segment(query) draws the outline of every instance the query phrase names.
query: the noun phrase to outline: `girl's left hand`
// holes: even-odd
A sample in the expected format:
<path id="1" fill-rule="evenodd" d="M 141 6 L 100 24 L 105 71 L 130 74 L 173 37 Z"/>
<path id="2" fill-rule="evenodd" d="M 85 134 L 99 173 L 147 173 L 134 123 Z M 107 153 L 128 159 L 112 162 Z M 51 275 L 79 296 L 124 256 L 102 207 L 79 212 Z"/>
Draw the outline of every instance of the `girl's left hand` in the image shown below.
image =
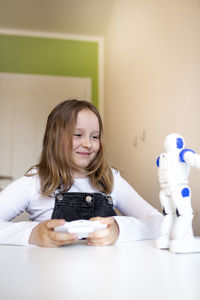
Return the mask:
<path id="1" fill-rule="evenodd" d="M 113 217 L 102 218 L 100 217 L 94 217 L 96 218 L 92 218 L 89 220 L 94 221 L 99 220 L 101 223 L 106 224 L 107 224 L 107 228 L 96 232 L 91 233 L 87 239 L 88 241 L 88 245 L 95 246 L 104 246 L 113 245 L 117 240 L 119 236 L 119 228 L 117 223 Z"/>

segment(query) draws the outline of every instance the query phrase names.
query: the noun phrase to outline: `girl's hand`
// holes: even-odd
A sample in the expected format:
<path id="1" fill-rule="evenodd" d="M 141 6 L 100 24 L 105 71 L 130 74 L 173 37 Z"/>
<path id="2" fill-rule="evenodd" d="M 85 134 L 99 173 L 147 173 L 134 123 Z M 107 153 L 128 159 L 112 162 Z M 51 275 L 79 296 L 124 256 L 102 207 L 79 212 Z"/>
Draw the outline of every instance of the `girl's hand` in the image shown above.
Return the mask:
<path id="1" fill-rule="evenodd" d="M 119 236 L 119 228 L 117 223 L 113 217 L 104 218 L 96 217 L 97 218 L 92 218 L 90 219 L 91 221 L 98 220 L 102 223 L 105 224 L 107 224 L 107 228 L 96 232 L 91 233 L 87 239 L 88 241 L 88 245 L 97 246 L 102 246 L 113 245 L 117 240 Z"/>
<path id="2" fill-rule="evenodd" d="M 54 228 L 61 225 L 65 224 L 65 220 L 59 219 L 51 219 L 53 220 L 48 220 L 40 223 L 33 229 L 29 239 L 29 243 L 37 245 L 43 247 L 58 247 L 64 245 L 73 243 L 77 241 L 77 237 L 75 234 L 61 233 L 54 231 Z"/>

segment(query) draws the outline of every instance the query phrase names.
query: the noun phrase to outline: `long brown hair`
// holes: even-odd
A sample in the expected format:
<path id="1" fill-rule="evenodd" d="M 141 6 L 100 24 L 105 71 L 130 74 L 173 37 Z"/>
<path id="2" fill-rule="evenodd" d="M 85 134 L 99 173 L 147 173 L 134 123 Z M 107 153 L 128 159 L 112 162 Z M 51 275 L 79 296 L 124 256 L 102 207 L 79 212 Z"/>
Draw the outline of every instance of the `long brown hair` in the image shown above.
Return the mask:
<path id="1" fill-rule="evenodd" d="M 99 122 L 100 130 L 99 141 L 100 139 L 100 148 L 95 158 L 86 169 L 88 176 L 93 187 L 102 192 L 108 194 L 112 191 L 113 183 L 113 178 L 112 171 L 106 159 L 103 132 L 103 124 L 99 113 L 93 104 L 87 101 L 74 99 L 68 100 L 62 102 L 55 107 L 50 114 L 47 120 L 46 128 L 43 140 L 43 147 L 39 163 L 31 168 L 26 172 L 26 176 L 31 176 L 35 174 L 34 169 L 39 176 L 41 183 L 41 191 L 44 196 L 49 196 L 62 184 L 64 191 L 69 190 L 73 183 L 73 179 L 71 173 L 72 168 L 74 169 L 78 169 L 78 167 L 74 165 L 72 158 L 72 137 L 76 122 L 78 113 L 82 110 L 91 110 L 97 117 Z M 64 153 L 63 141 L 66 141 L 65 146 L 68 150 L 67 156 L 65 152 Z"/>

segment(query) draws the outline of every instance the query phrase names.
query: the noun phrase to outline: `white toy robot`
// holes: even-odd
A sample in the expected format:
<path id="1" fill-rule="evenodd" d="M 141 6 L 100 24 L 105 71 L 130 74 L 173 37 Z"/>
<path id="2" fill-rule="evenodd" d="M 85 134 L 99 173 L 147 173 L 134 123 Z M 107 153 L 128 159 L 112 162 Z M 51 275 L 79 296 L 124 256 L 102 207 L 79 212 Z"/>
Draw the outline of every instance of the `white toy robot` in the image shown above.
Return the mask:
<path id="1" fill-rule="evenodd" d="M 167 136 L 165 140 L 165 148 L 166 152 L 161 154 L 157 159 L 158 173 L 161 191 L 159 196 L 163 212 L 164 218 L 161 224 L 160 231 L 161 236 L 156 241 L 157 247 L 161 249 L 168 249 L 173 252 L 177 253 L 200 252 L 200 239 L 195 237 L 194 238 L 192 226 L 193 213 L 191 203 L 191 190 L 188 184 L 188 179 L 191 165 L 200 169 L 200 155 L 195 153 L 193 150 L 184 148 L 185 144 L 183 137 L 178 134 L 174 133 Z"/>

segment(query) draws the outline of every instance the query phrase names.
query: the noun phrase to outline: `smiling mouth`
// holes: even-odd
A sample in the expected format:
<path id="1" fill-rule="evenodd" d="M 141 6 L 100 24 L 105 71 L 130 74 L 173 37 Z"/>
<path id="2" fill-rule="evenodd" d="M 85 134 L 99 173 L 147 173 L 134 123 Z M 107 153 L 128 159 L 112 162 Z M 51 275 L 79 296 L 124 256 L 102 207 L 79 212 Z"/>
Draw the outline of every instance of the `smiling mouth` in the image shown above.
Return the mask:
<path id="1" fill-rule="evenodd" d="M 79 155 L 84 156 L 90 156 L 91 153 L 86 152 L 88 153 L 84 152 L 75 152 Z"/>

